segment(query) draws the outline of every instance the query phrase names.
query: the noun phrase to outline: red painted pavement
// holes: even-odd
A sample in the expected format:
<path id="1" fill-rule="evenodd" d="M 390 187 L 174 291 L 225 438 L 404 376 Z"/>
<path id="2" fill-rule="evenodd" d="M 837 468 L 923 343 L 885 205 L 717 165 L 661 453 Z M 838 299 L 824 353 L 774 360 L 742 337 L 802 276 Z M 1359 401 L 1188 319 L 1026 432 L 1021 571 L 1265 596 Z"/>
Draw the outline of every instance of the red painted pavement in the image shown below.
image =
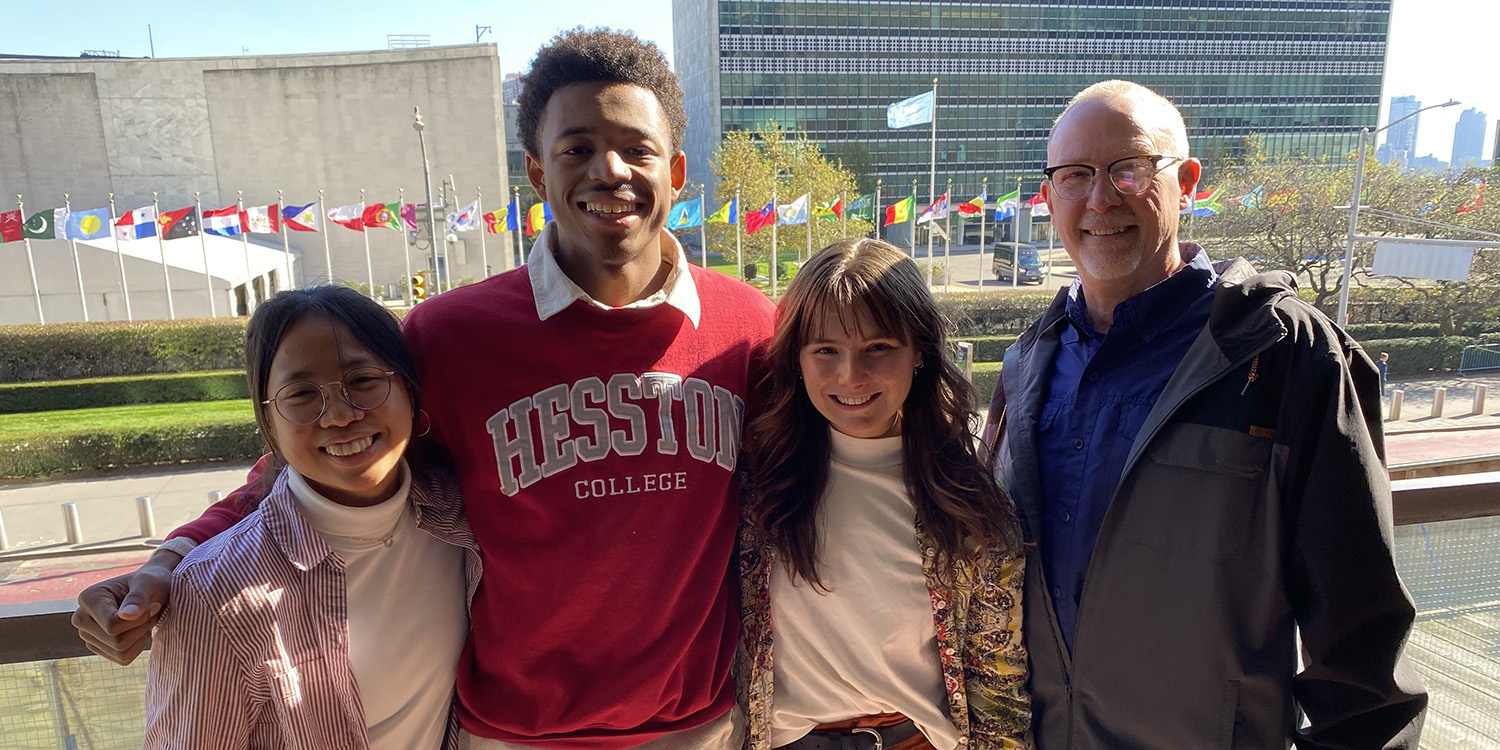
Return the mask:
<path id="1" fill-rule="evenodd" d="M 49 601 L 75 598 L 82 589 L 92 584 L 136 569 L 149 555 L 150 549 L 120 553 L 51 558 L 21 562 L 12 569 L 10 563 L 0 562 L 0 604 Z"/>
<path id="2" fill-rule="evenodd" d="M 1500 454 L 1500 426 L 1491 428 L 1391 434 L 1386 436 L 1387 466 L 1460 457 Z"/>

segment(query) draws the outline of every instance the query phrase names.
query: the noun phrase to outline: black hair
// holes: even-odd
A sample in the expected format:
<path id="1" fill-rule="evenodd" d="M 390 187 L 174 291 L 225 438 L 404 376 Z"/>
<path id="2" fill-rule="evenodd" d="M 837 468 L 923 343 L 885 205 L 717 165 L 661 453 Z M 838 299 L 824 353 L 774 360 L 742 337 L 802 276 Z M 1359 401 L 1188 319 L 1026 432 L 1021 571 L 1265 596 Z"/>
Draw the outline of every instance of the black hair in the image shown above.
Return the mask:
<path id="1" fill-rule="evenodd" d="M 420 412 L 420 394 L 415 361 L 401 333 L 395 316 L 384 306 L 351 288 L 337 285 L 323 285 L 303 289 L 283 291 L 257 308 L 248 325 L 245 349 L 246 375 L 257 423 L 264 442 L 280 463 L 283 459 L 275 442 L 271 419 L 273 405 L 261 403 L 271 397 L 267 390 L 273 360 L 286 331 L 295 323 L 308 316 L 315 315 L 343 325 L 373 354 L 404 379 L 410 397 L 413 416 Z M 268 472 L 271 481 L 279 472 Z"/>
<path id="2" fill-rule="evenodd" d="M 672 71 L 660 49 L 653 43 L 641 40 L 629 32 L 618 32 L 605 28 L 586 29 L 581 26 L 558 34 L 540 50 L 523 78 L 522 91 L 517 101 L 517 127 L 519 140 L 531 155 L 540 155 L 539 132 L 545 107 L 556 91 L 570 84 L 604 82 L 637 85 L 652 92 L 666 115 L 671 135 L 671 147 L 674 152 L 680 150 L 685 137 L 688 119 L 683 102 L 684 94 L 677 76 Z"/>

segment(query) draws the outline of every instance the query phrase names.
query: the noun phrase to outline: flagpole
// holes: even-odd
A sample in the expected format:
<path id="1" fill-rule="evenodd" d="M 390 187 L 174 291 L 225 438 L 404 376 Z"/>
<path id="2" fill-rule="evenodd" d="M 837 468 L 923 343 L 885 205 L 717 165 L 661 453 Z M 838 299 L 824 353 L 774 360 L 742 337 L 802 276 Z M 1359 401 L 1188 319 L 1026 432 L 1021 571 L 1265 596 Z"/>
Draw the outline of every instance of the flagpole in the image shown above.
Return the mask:
<path id="1" fill-rule="evenodd" d="M 286 262 L 286 276 L 283 289 L 291 289 L 295 287 L 293 279 L 293 265 L 292 256 L 290 252 L 289 243 L 284 213 L 284 204 L 283 191 L 278 188 L 277 223 L 281 234 Z"/>
<path id="2" fill-rule="evenodd" d="M 700 207 L 700 221 L 699 226 L 700 230 L 701 258 L 701 264 L 706 270 L 707 266 L 707 254 L 708 244 L 706 232 L 706 217 L 703 215 L 706 209 L 705 195 L 706 187 L 706 183 L 700 186 L 700 195 L 699 199 Z"/>
<path id="3" fill-rule="evenodd" d="M 362 235 L 367 264 L 367 282 L 370 296 L 374 301 L 376 298 L 373 280 L 373 269 L 368 237 L 370 227 L 365 225 L 362 218 Z M 368 206 L 367 205 L 365 195 L 365 189 L 360 188 L 361 206 L 361 218 Z M 431 204 L 429 204 L 429 215 L 432 210 Z M 441 281 L 437 285 L 441 290 Z"/>
<path id="4" fill-rule="evenodd" d="M 1017 288 L 1019 283 L 1019 238 L 1020 214 L 1021 178 L 1017 177 L 1016 203 L 1017 203 L 1013 220 L 1013 247 L 1012 266 L 1013 270 L 1012 289 Z"/>
<path id="5" fill-rule="evenodd" d="M 40 323 L 45 324 L 38 282 L 29 237 L 25 236 L 25 228 L 26 216 L 21 194 L 16 194 L 19 217 L 23 223 L 23 240 L 33 287 L 34 299 Z"/>
<path id="6" fill-rule="evenodd" d="M 779 215 L 774 218 L 772 225 L 772 234 L 770 272 L 772 291 L 771 296 L 773 300 L 778 297 L 778 251 L 777 247 Z M 773 182 L 772 199 L 771 203 L 773 214 L 778 213 L 776 209 L 777 193 L 776 187 Z"/>
<path id="7" fill-rule="evenodd" d="M 76 245 L 76 241 L 69 236 L 69 241 L 72 252 L 79 289 L 80 301 L 84 322 L 89 322 L 89 317 L 87 309 L 87 300 L 81 270 L 81 266 Z M 65 216 L 71 213 L 71 206 L 69 194 L 65 193 Z M 65 236 L 68 234 L 65 227 Z M 56 228 L 54 226 L 54 237 Z"/>
<path id="8" fill-rule="evenodd" d="M 935 151 L 937 124 L 938 98 L 937 100 L 938 78 L 934 76 L 933 83 L 933 93 L 931 125 L 930 158 L 930 180 L 929 203 L 935 202 Z"/>
<path id="9" fill-rule="evenodd" d="M 742 252 L 742 234 L 740 228 L 740 215 L 741 213 L 739 205 L 740 194 L 738 189 L 736 189 L 732 215 L 732 223 L 735 227 L 736 243 L 737 273 L 740 280 L 744 282 L 744 268 Z"/>
<path id="10" fill-rule="evenodd" d="M 403 227 L 401 241 L 403 249 L 403 256 L 405 271 L 405 275 L 402 286 L 404 291 L 402 295 L 407 307 L 413 307 L 413 299 L 411 285 L 412 274 L 409 253 L 410 248 L 406 240 L 404 220 L 404 188 L 398 188 L 398 214 Z"/>
<path id="11" fill-rule="evenodd" d="M 951 283 L 951 224 L 952 180 L 950 177 L 947 182 L 947 193 L 949 206 L 945 207 L 945 281 L 944 286 L 945 292 L 948 291 Z"/>
<path id="12" fill-rule="evenodd" d="M 927 285 L 930 287 L 933 283 L 933 251 L 932 218 L 929 214 L 927 223 L 928 227 L 927 234 Z M 932 202 L 935 203 L 935 197 Z"/>
<path id="13" fill-rule="evenodd" d="M 487 247 L 484 228 L 480 228 L 479 231 L 483 269 L 482 274 L 482 279 L 488 277 L 490 273 L 487 255 Z M 482 222 L 484 217 L 482 198 L 482 188 L 476 185 L 476 218 Z"/>
<path id="14" fill-rule="evenodd" d="M 809 190 L 807 194 L 807 201 L 805 205 L 807 230 L 807 249 L 806 256 L 800 260 L 804 262 L 812 255 L 813 222 L 812 208 L 814 204 L 811 195 L 811 183 L 809 183 Z"/>
<path id="15" fill-rule="evenodd" d="M 917 213 L 915 210 L 915 200 L 917 196 L 917 180 L 913 178 L 911 195 L 912 203 L 909 218 L 911 246 L 911 255 L 914 260 L 917 258 L 916 253 L 916 242 L 915 233 Z M 930 263 L 928 277 L 930 286 Z"/>
<path id="16" fill-rule="evenodd" d="M 242 242 L 242 251 L 247 275 L 245 283 L 246 315 L 252 314 L 255 306 L 252 268 L 248 246 L 249 223 L 243 207 L 242 191 L 237 191 L 237 213 L 240 223 Z"/>
<path id="17" fill-rule="evenodd" d="M 116 251 L 123 296 L 128 322 L 133 322 L 133 315 L 129 298 L 128 283 L 126 277 L 123 259 L 123 254 L 120 247 L 120 239 L 117 233 L 116 224 L 117 220 L 113 192 L 108 193 L 111 217 L 111 235 L 113 239 Z"/>
<path id="18" fill-rule="evenodd" d="M 515 241 L 515 259 L 518 265 L 525 263 L 522 244 L 522 220 L 520 212 L 519 199 L 519 187 L 513 187 L 513 200 L 512 202 L 515 207 L 517 223 L 515 228 L 512 230 Z"/>
<path id="19" fill-rule="evenodd" d="M 987 272 L 984 262 L 986 218 L 987 206 L 981 206 L 980 214 L 981 219 L 978 254 L 979 262 L 978 289 L 982 292 L 985 277 Z M 982 189 L 981 194 L 987 198 L 987 187 L 988 177 L 982 179 Z"/>
<path id="20" fill-rule="evenodd" d="M 872 215 L 872 222 L 874 229 L 875 240 L 883 240 L 883 215 L 880 203 L 883 180 L 878 178 L 876 188 L 874 195 L 874 209 Z"/>
<path id="21" fill-rule="evenodd" d="M 209 262 L 209 257 L 206 246 L 206 230 L 201 224 L 201 201 L 199 192 L 194 191 L 195 205 L 198 209 L 200 218 L 200 247 L 205 267 L 205 279 L 211 314 L 213 318 L 217 317 L 212 281 Z"/>
<path id="22" fill-rule="evenodd" d="M 169 314 L 169 319 L 175 320 L 175 310 L 171 293 L 167 261 L 165 257 L 163 233 L 164 228 L 160 220 L 160 211 L 156 192 L 152 192 L 153 202 L 153 218 L 162 267 L 167 302 Z"/>
<path id="23" fill-rule="evenodd" d="M 840 217 L 841 223 L 841 235 L 847 238 L 847 220 L 849 208 L 847 201 L 847 186 L 842 190 L 839 202 L 841 209 L 841 213 Z"/>
<path id="24" fill-rule="evenodd" d="M 325 263 L 327 275 L 327 284 L 333 284 L 333 273 L 331 261 L 331 254 L 329 242 L 329 235 L 328 218 L 325 212 L 324 197 L 324 192 L 322 188 L 318 190 L 319 198 L 319 212 L 320 220 L 323 224 L 322 232 L 325 249 Z"/>

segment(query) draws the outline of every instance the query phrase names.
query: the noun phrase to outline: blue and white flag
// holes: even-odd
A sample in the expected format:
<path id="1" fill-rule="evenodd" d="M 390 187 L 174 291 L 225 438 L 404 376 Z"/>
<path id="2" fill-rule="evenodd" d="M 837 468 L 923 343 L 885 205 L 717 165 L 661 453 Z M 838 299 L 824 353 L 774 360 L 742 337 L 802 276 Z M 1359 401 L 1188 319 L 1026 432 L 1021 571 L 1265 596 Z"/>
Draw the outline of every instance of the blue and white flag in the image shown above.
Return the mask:
<path id="1" fill-rule="evenodd" d="M 922 94 L 888 105 L 887 112 L 888 128 L 893 129 L 905 128 L 911 126 L 929 123 L 933 120 L 934 101 L 935 97 L 934 92 L 929 91 Z"/>
<path id="2" fill-rule="evenodd" d="M 702 222 L 702 196 L 694 199 L 678 203 L 673 205 L 669 214 L 667 225 L 668 229 L 675 230 L 687 229 L 700 226 Z"/>
<path id="3" fill-rule="evenodd" d="M 1000 197 L 997 201 L 995 216 L 995 220 L 1000 221 L 1015 217 L 1018 213 L 1020 197 L 1020 191 L 1018 189 Z"/>
<path id="4" fill-rule="evenodd" d="M 97 239 L 109 236 L 111 232 L 110 223 L 110 210 L 106 207 L 84 211 L 68 212 L 65 224 L 66 238 L 70 240 L 80 240 Z"/>

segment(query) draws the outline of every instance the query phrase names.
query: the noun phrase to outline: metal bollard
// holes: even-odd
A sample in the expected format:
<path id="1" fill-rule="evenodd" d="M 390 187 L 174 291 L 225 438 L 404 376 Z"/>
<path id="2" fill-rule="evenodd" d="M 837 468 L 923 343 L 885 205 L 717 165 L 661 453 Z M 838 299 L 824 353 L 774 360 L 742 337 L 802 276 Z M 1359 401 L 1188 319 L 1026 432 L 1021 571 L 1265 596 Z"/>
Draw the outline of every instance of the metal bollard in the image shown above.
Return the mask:
<path id="1" fill-rule="evenodd" d="M 136 506 L 141 537 L 149 539 L 155 538 L 157 534 L 151 496 L 141 496 L 136 499 Z"/>
<path id="2" fill-rule="evenodd" d="M 1388 419 L 1390 421 L 1400 421 L 1401 417 L 1401 412 L 1404 399 L 1404 391 L 1400 390 L 1395 390 L 1392 395 L 1391 404 Z"/>
<path id="3" fill-rule="evenodd" d="M 957 350 L 957 361 L 956 363 L 966 379 L 972 383 L 973 359 L 973 344 L 970 342 L 957 342 L 955 346 Z"/>
<path id="4" fill-rule="evenodd" d="M 1442 417 L 1444 408 L 1446 393 L 1446 388 L 1439 387 L 1435 389 L 1431 417 L 1436 418 Z"/>
<path id="5" fill-rule="evenodd" d="M 5 551 L 10 547 L 3 520 L 3 515 L 0 515 L 0 551 Z"/>
<path id="6" fill-rule="evenodd" d="M 76 503 L 72 502 L 62 503 L 62 509 L 65 527 L 67 543 L 71 545 L 80 544 L 82 539 L 81 525 Z"/>
<path id="7" fill-rule="evenodd" d="M 208 494 L 208 499 L 210 504 L 216 504 L 222 501 L 223 495 L 223 491 L 210 491 Z"/>
<path id="8" fill-rule="evenodd" d="M 1485 412 L 1485 404 L 1487 396 L 1487 385 L 1483 384 L 1478 384 L 1475 391 L 1472 414 L 1477 415 L 1483 415 Z"/>

